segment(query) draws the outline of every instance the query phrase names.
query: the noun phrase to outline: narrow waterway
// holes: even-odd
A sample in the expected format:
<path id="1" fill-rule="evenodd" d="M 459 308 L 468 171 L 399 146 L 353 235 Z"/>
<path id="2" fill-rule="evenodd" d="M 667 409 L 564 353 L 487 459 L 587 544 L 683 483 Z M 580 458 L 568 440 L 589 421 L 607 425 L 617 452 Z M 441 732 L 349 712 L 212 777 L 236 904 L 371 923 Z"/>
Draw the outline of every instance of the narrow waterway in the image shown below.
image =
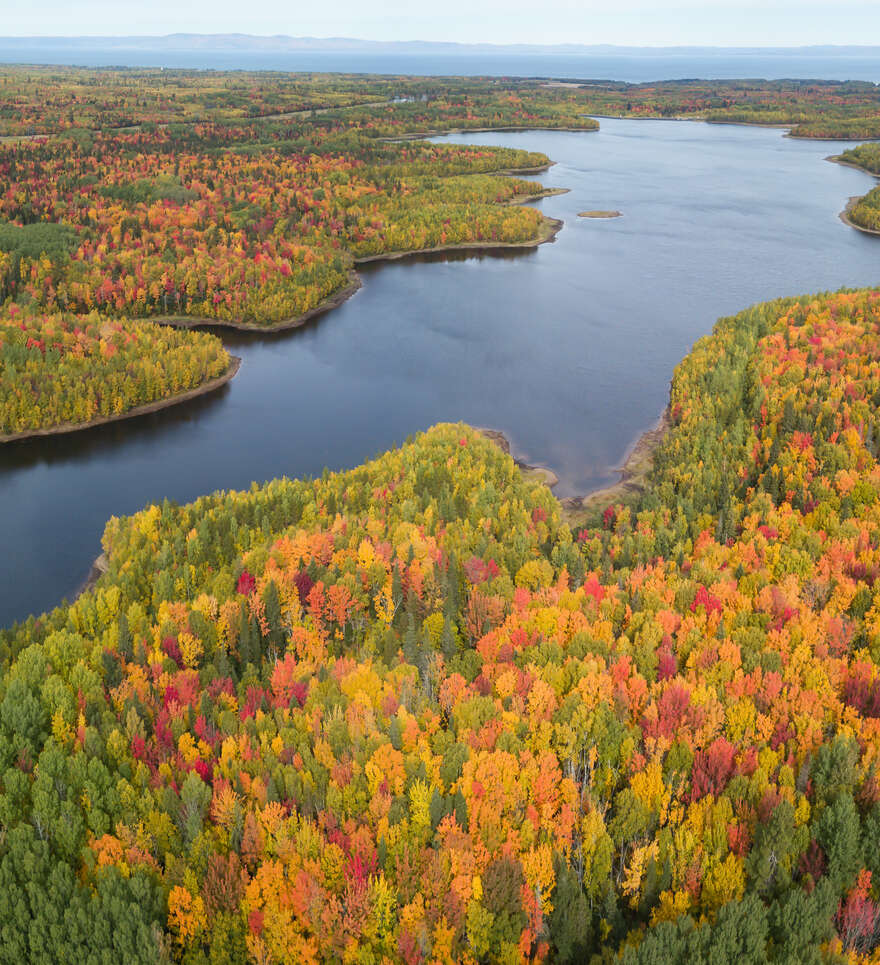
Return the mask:
<path id="1" fill-rule="evenodd" d="M 53 606 L 85 581 L 106 520 L 164 498 L 185 501 L 218 488 L 238 488 L 282 474 L 296 476 L 352 466 L 438 421 L 459 420 L 503 430 L 526 461 L 552 466 L 560 476 L 559 496 L 607 485 L 634 439 L 655 421 L 666 401 L 671 371 L 697 338 L 709 332 L 716 319 L 764 298 L 880 282 L 880 240 L 849 229 L 837 218 L 848 197 L 870 189 L 869 176 L 822 160 L 847 145 L 796 141 L 775 130 L 681 122 L 603 120 L 599 133 L 526 132 L 449 138 L 543 151 L 558 163 L 537 180 L 570 192 L 539 202 L 543 211 L 566 222 L 555 242 L 531 251 L 415 258 L 366 268 L 363 289 L 345 304 L 297 331 L 275 336 L 223 335 L 231 350 L 244 360 L 237 379 L 218 393 L 178 408 L 78 434 L 12 444 L 0 449 L 0 625 Z M 613 220 L 578 219 L 577 211 L 618 208 L 624 216 Z"/>

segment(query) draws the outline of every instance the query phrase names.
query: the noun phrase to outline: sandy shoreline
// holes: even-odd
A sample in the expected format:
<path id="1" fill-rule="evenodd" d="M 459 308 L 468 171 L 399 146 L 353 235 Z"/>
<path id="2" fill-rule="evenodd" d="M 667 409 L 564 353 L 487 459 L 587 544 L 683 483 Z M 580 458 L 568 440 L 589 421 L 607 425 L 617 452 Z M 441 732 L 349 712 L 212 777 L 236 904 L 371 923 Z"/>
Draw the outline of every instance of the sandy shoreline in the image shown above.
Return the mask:
<path id="1" fill-rule="evenodd" d="M 865 196 L 854 196 L 850 197 L 844 210 L 840 212 L 839 217 L 841 221 L 850 227 L 865 234 L 876 236 L 880 236 L 880 230 L 868 228 L 861 225 L 852 220 L 849 215 L 852 209 Z"/>
<path id="2" fill-rule="evenodd" d="M 856 163 L 845 160 L 843 160 L 842 155 L 832 155 L 825 158 L 824 160 L 857 170 L 870 176 L 880 180 L 880 174 L 874 172 Z"/>
<path id="3" fill-rule="evenodd" d="M 584 522 L 591 514 L 604 509 L 608 505 L 628 501 L 644 492 L 648 473 L 652 467 L 654 453 L 665 437 L 670 427 L 668 409 L 663 412 L 655 425 L 640 435 L 627 453 L 622 466 L 616 470 L 620 475 L 619 481 L 613 485 L 570 497 L 564 497 L 559 500 L 566 520 L 571 524 Z M 494 429 L 476 428 L 478 432 L 495 444 L 514 459 L 514 463 L 528 477 L 534 478 L 552 489 L 558 482 L 558 475 L 548 467 L 530 465 L 512 454 L 510 443 L 504 433 Z"/>
<path id="4" fill-rule="evenodd" d="M 109 570 L 109 562 L 106 555 L 103 551 L 93 562 L 86 580 L 73 597 L 74 602 L 81 596 L 93 588 L 101 577 Z"/>
<path id="5" fill-rule="evenodd" d="M 850 227 L 863 233 L 875 236 L 880 236 L 880 230 L 867 228 L 853 221 L 850 217 L 851 209 L 870 192 L 866 192 L 865 195 L 850 196 L 846 206 L 839 214 L 840 220 Z M 824 160 L 859 171 L 880 181 L 880 175 L 858 164 L 845 160 L 839 155 L 831 155 Z"/>
<path id="6" fill-rule="evenodd" d="M 512 455 L 510 442 L 502 431 L 487 428 L 477 427 L 476 431 L 496 445 L 506 454 L 511 456 L 515 464 L 524 475 L 535 478 L 551 489 L 557 485 L 559 480 L 557 475 L 550 469 L 546 467 L 530 465 Z"/>
<path id="7" fill-rule="evenodd" d="M 14 442 L 31 438 L 71 433 L 156 412 L 186 402 L 215 391 L 229 382 L 239 371 L 241 360 L 238 356 L 230 356 L 231 362 L 225 373 L 199 385 L 194 389 L 136 407 L 120 414 L 95 418 L 85 423 L 65 423 L 49 427 L 27 430 L 12 434 L 0 435 L 0 443 Z"/>
<path id="8" fill-rule="evenodd" d="M 539 192 L 533 194 L 516 196 L 508 201 L 502 203 L 509 206 L 524 205 L 528 203 L 550 197 L 562 195 L 570 192 L 569 188 L 547 188 Z"/>
<path id="9" fill-rule="evenodd" d="M 654 454 L 671 427 L 667 408 L 661 414 L 656 424 L 639 436 L 627 454 L 622 466 L 616 470 L 620 475 L 619 481 L 611 486 L 594 490 L 588 493 L 560 500 L 570 521 L 578 520 L 604 508 L 611 504 L 626 502 L 641 495 L 646 487 L 647 477 L 653 465 Z"/>

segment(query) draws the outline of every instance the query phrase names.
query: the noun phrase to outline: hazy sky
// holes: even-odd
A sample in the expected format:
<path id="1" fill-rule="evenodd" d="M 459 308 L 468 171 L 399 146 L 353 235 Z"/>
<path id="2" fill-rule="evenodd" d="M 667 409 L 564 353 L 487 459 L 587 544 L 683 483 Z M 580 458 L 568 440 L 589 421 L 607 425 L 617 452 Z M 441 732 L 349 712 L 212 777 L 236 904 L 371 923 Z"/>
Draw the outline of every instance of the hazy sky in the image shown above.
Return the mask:
<path id="1" fill-rule="evenodd" d="M 177 32 L 279 34 L 322 37 L 341 36 L 380 40 L 441 40 L 467 42 L 604 43 L 647 45 L 680 44 L 737 45 L 880 44 L 880 0 L 797 0 L 554 0 L 324 0 L 254 0 L 248 4 L 235 0 L 37 0 L 31 3 L 0 0 L 0 34 L 7 36 L 157 34 Z"/>

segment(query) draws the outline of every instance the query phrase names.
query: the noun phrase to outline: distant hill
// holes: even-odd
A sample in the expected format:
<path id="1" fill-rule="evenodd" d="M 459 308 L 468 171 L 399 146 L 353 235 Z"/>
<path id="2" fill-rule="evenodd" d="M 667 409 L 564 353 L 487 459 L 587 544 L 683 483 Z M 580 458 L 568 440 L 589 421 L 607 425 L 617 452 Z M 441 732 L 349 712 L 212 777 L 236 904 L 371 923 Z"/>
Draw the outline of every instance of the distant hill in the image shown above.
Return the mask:
<path id="1" fill-rule="evenodd" d="M 478 54 L 562 56 L 582 55 L 671 56 L 712 56 L 761 55 L 784 56 L 863 57 L 880 54 L 880 46 L 845 46 L 823 45 L 804 47 L 713 47 L 691 46 L 665 47 L 636 47 L 609 45 L 558 44 L 554 45 L 432 42 L 422 41 L 374 41 L 340 37 L 322 38 L 279 35 L 263 36 L 244 34 L 204 34 L 177 33 L 161 36 L 50 36 L 0 37 L 0 45 L 13 46 L 19 43 L 30 48 L 61 49 L 178 50 L 281 52 L 287 51 L 420 54 L 469 55 Z"/>

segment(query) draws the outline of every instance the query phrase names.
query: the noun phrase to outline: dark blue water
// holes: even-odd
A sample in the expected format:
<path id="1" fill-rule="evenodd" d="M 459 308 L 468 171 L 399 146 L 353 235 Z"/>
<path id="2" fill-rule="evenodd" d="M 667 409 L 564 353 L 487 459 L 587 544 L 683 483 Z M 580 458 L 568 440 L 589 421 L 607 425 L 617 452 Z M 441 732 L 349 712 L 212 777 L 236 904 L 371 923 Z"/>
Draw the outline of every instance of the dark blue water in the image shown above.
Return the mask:
<path id="1" fill-rule="evenodd" d="M 502 53 L 409 54 L 387 53 L 205 51 L 94 48 L 9 43 L 7 39 L 0 48 L 0 63 L 61 64 L 102 67 L 113 66 L 184 68 L 227 70 L 263 70 L 361 73 L 428 76 L 505 76 L 595 79 L 640 82 L 688 78 L 732 79 L 736 78 L 858 80 L 880 82 L 880 57 L 867 54 L 830 54 L 826 52 L 685 53 L 593 54 L 584 56 Z"/>
<path id="2" fill-rule="evenodd" d="M 218 488 L 246 487 L 254 480 L 350 467 L 440 420 L 460 420 L 505 431 L 523 458 L 555 468 L 561 496 L 608 484 L 633 440 L 654 422 L 665 405 L 672 368 L 719 316 L 771 297 L 880 282 L 880 239 L 860 234 L 837 219 L 848 196 L 869 190 L 871 177 L 823 160 L 833 146 L 782 138 L 780 131 L 685 122 L 603 120 L 599 133 L 538 132 L 472 135 L 457 139 L 541 150 L 558 162 L 540 180 L 572 191 L 539 203 L 545 212 L 566 222 L 556 241 L 529 252 L 492 256 L 417 259 L 374 266 L 364 273 L 364 288 L 349 301 L 302 330 L 280 335 L 226 339 L 244 363 L 237 378 L 220 393 L 183 407 L 71 436 L 20 443 L 0 449 L 0 625 L 55 604 L 85 580 L 107 516 L 132 512 L 165 496 L 182 502 Z M 625 216 L 608 222 L 577 219 L 578 210 L 616 208 Z"/>

